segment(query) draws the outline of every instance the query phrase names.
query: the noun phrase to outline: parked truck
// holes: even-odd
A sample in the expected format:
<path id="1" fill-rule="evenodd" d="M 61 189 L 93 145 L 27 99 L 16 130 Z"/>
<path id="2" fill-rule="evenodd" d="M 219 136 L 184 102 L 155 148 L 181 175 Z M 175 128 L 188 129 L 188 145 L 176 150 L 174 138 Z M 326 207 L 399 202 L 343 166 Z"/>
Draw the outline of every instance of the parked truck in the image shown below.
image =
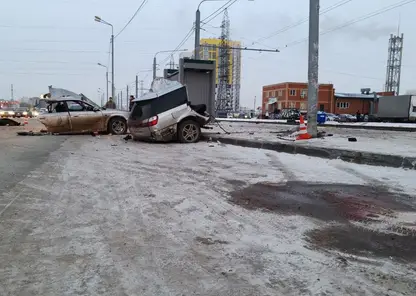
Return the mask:
<path id="1" fill-rule="evenodd" d="M 383 96 L 378 99 L 378 107 L 376 116 L 375 116 L 378 121 L 399 122 L 416 122 L 416 95 L 401 95 L 397 96 Z"/>

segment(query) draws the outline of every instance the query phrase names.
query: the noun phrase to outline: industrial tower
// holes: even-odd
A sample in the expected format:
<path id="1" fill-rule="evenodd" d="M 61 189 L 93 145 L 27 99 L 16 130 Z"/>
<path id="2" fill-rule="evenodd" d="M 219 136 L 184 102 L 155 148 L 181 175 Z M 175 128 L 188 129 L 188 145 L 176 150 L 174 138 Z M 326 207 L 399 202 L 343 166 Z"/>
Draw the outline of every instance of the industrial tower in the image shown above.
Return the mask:
<path id="1" fill-rule="evenodd" d="M 403 34 L 400 36 L 391 34 L 390 36 L 389 43 L 388 56 L 386 77 L 385 90 L 387 92 L 393 92 L 397 95 L 399 95 L 400 87 L 400 81 L 402 60 L 403 44 Z"/>
<path id="2" fill-rule="evenodd" d="M 221 26 L 221 39 L 219 51 L 218 78 L 218 82 L 216 104 L 216 111 L 225 111 L 229 112 L 233 110 L 233 104 L 232 99 L 233 97 L 231 83 L 229 83 L 230 69 L 230 60 L 229 37 L 230 25 L 227 8 L 225 9 L 223 18 Z"/>

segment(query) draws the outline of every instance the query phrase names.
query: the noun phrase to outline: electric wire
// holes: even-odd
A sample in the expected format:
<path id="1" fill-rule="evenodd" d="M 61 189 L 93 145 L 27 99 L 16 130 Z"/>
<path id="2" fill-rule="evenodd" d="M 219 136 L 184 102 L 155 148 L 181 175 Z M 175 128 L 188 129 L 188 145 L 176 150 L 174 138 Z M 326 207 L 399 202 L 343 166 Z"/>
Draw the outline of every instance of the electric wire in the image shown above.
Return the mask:
<path id="1" fill-rule="evenodd" d="M 169 53 L 168 57 L 163 60 L 160 64 L 163 64 L 169 60 L 171 56 L 172 55 L 180 49 L 189 39 L 192 35 L 194 31 L 195 27 L 196 26 L 192 26 L 192 27 L 185 36 L 175 49 L 171 52 Z"/>
<path id="2" fill-rule="evenodd" d="M 115 38 L 117 38 L 129 25 L 134 19 L 137 15 L 142 9 L 148 1 L 149 0 L 143 0 L 139 7 L 138 8 L 130 19 L 126 24 L 114 37 Z"/>
<path id="3" fill-rule="evenodd" d="M 287 26 L 284 27 L 268 35 L 269 36 L 259 38 L 258 40 L 252 43 L 252 45 L 257 44 L 260 42 L 267 40 L 280 34 L 298 26 L 305 23 L 309 21 L 309 17 L 307 17 Z M 352 1 L 353 0 L 342 0 L 322 10 L 319 14 L 321 15 L 331 11 L 335 9 L 345 5 Z"/>
<path id="4" fill-rule="evenodd" d="M 207 18 L 203 20 L 205 23 L 209 23 L 210 22 L 216 18 L 221 14 L 227 9 L 232 6 L 232 5 L 238 1 L 239 0 L 233 0 L 233 2 L 232 2 L 225 7 L 217 13 L 208 19 Z"/>
<path id="5" fill-rule="evenodd" d="M 321 32 L 320 31 L 320 35 L 325 35 L 344 28 L 362 21 L 366 20 L 384 13 L 411 3 L 415 2 L 416 0 L 404 0 L 406 1 L 401 1 L 394 4 L 392 4 L 380 9 L 361 16 L 334 27 L 325 31 Z M 306 37 L 295 41 L 293 41 L 285 45 L 285 47 L 288 47 L 296 45 L 304 42 L 308 40 L 308 37 Z"/>
<path id="6" fill-rule="evenodd" d="M 228 7 L 227 5 L 231 3 L 231 4 L 231 5 L 236 2 L 238 0 L 228 0 L 228 1 L 216 10 L 202 20 L 201 23 L 204 22 L 208 23 L 210 21 L 205 21 L 207 20 L 214 15 L 218 13 L 219 14 L 223 11 Z M 234 2 L 232 3 L 230 2 Z"/>

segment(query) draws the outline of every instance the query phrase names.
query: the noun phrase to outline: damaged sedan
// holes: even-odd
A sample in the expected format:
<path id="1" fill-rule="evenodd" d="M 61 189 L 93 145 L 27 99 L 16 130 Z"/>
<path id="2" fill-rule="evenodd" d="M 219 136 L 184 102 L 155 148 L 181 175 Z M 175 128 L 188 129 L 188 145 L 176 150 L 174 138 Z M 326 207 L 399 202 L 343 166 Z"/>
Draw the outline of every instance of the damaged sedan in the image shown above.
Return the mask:
<path id="1" fill-rule="evenodd" d="M 43 113 L 39 117 L 40 122 L 45 126 L 48 132 L 55 133 L 74 133 L 97 132 L 105 132 L 118 135 L 126 134 L 127 130 L 127 121 L 129 112 L 117 110 L 107 110 L 99 106 L 82 94 L 77 94 L 67 90 L 63 89 L 49 87 L 49 93 L 44 95 L 44 99 L 47 104 L 47 113 Z"/>
<path id="2" fill-rule="evenodd" d="M 142 140 L 161 141 L 166 142 L 176 140 L 182 143 L 193 143 L 198 142 L 201 137 L 201 129 L 210 122 L 211 117 L 206 111 L 206 105 L 192 105 L 188 98 L 186 87 L 178 82 L 162 79 L 152 81 L 151 91 L 140 98 L 133 101 L 134 103 L 128 122 L 128 126 L 131 134 L 134 140 Z"/>

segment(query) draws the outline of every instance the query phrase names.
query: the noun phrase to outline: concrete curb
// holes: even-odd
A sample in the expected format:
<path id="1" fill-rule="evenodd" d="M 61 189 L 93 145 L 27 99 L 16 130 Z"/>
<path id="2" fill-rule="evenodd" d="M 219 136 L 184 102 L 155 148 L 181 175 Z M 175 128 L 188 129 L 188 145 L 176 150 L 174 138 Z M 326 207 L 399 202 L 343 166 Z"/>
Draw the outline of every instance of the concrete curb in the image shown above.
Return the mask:
<path id="1" fill-rule="evenodd" d="M 310 147 L 302 146 L 290 143 L 280 143 L 264 141 L 259 141 L 244 139 L 240 139 L 210 135 L 205 135 L 205 139 L 211 137 L 213 141 L 220 141 L 221 143 L 251 148 L 263 149 L 292 154 L 298 154 L 329 159 L 340 159 L 344 161 L 360 164 L 364 164 L 378 166 L 384 166 L 398 168 L 416 169 L 416 157 L 409 157 L 376 153 L 356 151 L 336 149 L 337 148 Z"/>
<path id="2" fill-rule="evenodd" d="M 397 131 L 412 132 L 416 132 L 416 125 L 415 123 L 415 127 L 410 127 L 378 126 L 365 126 L 346 124 L 333 125 L 327 124 L 318 124 L 318 127 L 325 127 L 342 128 L 357 129 L 374 130 Z M 218 122 L 223 123 L 241 123 L 260 124 L 264 124 L 287 125 L 291 125 L 289 126 L 299 125 L 299 123 L 295 122 L 257 122 L 255 121 L 251 122 L 247 121 L 229 120 L 219 120 L 217 119 Z"/>

